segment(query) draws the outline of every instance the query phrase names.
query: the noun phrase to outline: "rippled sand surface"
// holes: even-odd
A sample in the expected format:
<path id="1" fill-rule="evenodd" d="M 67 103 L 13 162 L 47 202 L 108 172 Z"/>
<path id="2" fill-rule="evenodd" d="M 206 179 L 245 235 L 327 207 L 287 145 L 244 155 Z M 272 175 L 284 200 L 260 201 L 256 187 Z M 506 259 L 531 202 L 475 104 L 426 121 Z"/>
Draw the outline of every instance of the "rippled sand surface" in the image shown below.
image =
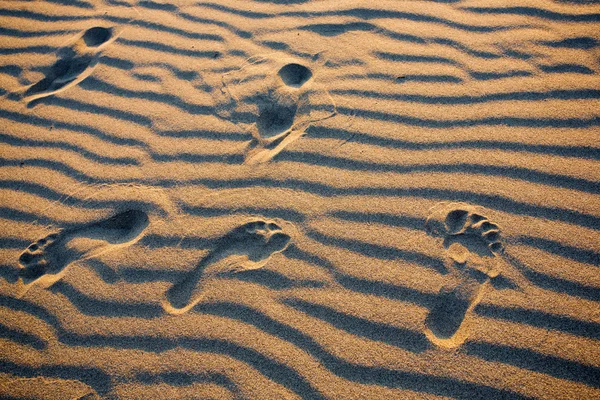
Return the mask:
<path id="1" fill-rule="evenodd" d="M 109 0 L 4 0 L 0 10 L 0 397 L 42 399 L 518 399 L 594 399 L 600 392 L 600 3 L 581 0 L 440 0 L 436 1 L 228 0 L 210 2 Z"/>

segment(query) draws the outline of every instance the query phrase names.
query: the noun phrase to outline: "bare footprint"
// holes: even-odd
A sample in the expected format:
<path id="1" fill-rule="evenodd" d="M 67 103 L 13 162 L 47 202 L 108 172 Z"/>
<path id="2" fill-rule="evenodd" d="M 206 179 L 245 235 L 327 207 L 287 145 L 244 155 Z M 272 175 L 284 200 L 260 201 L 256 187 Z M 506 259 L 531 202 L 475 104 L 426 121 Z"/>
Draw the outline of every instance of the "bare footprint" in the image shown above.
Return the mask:
<path id="1" fill-rule="evenodd" d="M 167 291 L 166 296 L 162 303 L 164 310 L 172 314 L 181 314 L 188 311 L 202 299 L 203 282 L 210 277 L 256 269 L 263 267 L 273 254 L 284 251 L 290 242 L 290 236 L 283 232 L 280 226 L 271 221 L 258 220 L 247 223 L 234 229 L 218 240 L 215 248 L 208 253 L 193 270 L 188 273 L 182 281 L 174 285 Z"/>
<path id="2" fill-rule="evenodd" d="M 281 59 L 261 57 L 256 57 L 248 60 L 240 69 L 223 75 L 223 90 L 226 98 L 219 111 L 219 115 L 241 126 L 252 134 L 253 138 L 248 148 L 245 160 L 246 165 L 268 162 L 290 144 L 303 135 L 310 124 L 317 121 L 332 117 L 336 112 L 335 106 L 327 91 L 318 87 L 314 80 L 313 72 L 307 63 L 289 59 Z M 313 107 L 318 104 L 319 108 Z"/>
<path id="3" fill-rule="evenodd" d="M 498 276 L 499 272 L 498 256 L 503 252 L 499 226 L 477 211 L 476 207 L 463 203 L 440 203 L 432 209 L 426 223 L 426 229 L 429 234 L 443 238 L 443 244 L 450 262 L 449 268 L 451 272 L 448 284 L 441 288 L 437 303 L 430 312 L 426 320 L 426 335 L 434 343 L 443 347 L 457 347 L 466 340 L 468 333 L 468 317 L 483 296 L 492 279 Z"/>
<path id="4" fill-rule="evenodd" d="M 97 63 L 101 50 L 108 44 L 116 39 L 117 33 L 114 28 L 97 27 L 93 27 L 83 32 L 70 46 L 62 47 L 57 53 L 58 59 L 48 70 L 45 77 L 41 80 L 28 88 L 22 95 L 25 102 L 30 103 L 36 100 L 56 94 L 65 90 L 81 82 L 92 73 Z"/>
<path id="5" fill-rule="evenodd" d="M 65 229 L 47 236 L 30 245 L 19 257 L 19 263 L 22 268 L 19 272 L 19 282 L 22 287 L 21 297 L 35 284 L 45 288 L 50 286 L 62 278 L 70 265 L 77 261 L 91 258 L 112 250 L 128 246 L 136 242 L 149 223 L 148 215 L 142 211 L 130 210 L 118 214 L 107 219 L 75 228 Z"/>

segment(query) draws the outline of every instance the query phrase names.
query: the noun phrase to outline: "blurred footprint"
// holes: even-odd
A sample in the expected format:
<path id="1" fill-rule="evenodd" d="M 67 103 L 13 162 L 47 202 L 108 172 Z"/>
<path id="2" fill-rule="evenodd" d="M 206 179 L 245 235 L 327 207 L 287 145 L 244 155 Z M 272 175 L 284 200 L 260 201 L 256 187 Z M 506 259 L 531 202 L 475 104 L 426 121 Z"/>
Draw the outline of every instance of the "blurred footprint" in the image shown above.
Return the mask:
<path id="1" fill-rule="evenodd" d="M 83 32 L 71 45 L 62 48 L 57 51 L 58 60 L 51 66 L 43 79 L 29 87 L 22 95 L 23 100 L 27 103 L 61 92 L 79 83 L 91 74 L 97 65 L 99 56 L 103 48 L 115 40 L 118 35 L 115 28 L 96 27 L 92 27 Z"/>
<path id="2" fill-rule="evenodd" d="M 303 135 L 311 123 L 332 117 L 336 114 L 336 107 L 327 90 L 320 88 L 314 77 L 316 64 L 285 58 L 252 57 L 241 68 L 224 75 L 222 81 L 224 98 L 221 99 L 217 114 L 239 125 L 252 134 L 253 138 L 247 150 L 245 164 L 255 164 L 268 162 L 286 147 Z"/>
<path id="3" fill-rule="evenodd" d="M 228 274 L 262 268 L 273 254 L 284 251 L 290 243 L 290 236 L 282 231 L 281 227 L 273 221 L 257 220 L 247 223 L 234 229 L 218 240 L 215 248 L 208 253 L 193 270 L 186 275 L 183 280 L 173 286 L 167 291 L 166 296 L 162 303 L 164 310 L 172 314 L 181 314 L 188 311 L 202 299 L 203 282 L 209 277 L 216 277 L 222 274 Z"/>
<path id="4" fill-rule="evenodd" d="M 70 265 L 77 261 L 92 258 L 109 251 L 129 246 L 139 240 L 142 233 L 149 223 L 148 215 L 141 211 L 129 210 L 104 220 L 88 224 L 75 228 L 65 229 L 47 236 L 30 245 L 19 257 L 19 263 L 22 268 L 19 272 L 19 282 L 22 287 L 20 296 L 24 295 L 33 285 L 39 285 L 45 288 L 50 286 L 62 278 Z"/>
<path id="5" fill-rule="evenodd" d="M 426 222 L 426 229 L 429 234 L 444 238 L 443 244 L 451 263 L 449 281 L 440 291 L 437 303 L 430 312 L 426 320 L 426 335 L 433 343 L 443 347 L 457 347 L 465 341 L 468 335 L 468 327 L 466 322 L 471 312 L 482 298 L 491 280 L 499 275 L 498 260 L 497 256 L 503 253 L 499 226 L 477 211 L 475 207 L 464 203 L 440 203 L 433 208 Z"/>

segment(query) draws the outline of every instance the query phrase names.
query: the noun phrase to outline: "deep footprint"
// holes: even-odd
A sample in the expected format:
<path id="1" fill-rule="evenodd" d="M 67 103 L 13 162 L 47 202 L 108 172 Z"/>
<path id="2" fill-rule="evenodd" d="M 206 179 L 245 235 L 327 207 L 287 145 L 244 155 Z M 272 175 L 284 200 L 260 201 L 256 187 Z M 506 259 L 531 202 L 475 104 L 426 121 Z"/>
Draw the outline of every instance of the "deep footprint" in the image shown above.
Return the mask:
<path id="1" fill-rule="evenodd" d="M 21 295 L 25 294 L 34 284 L 47 288 L 62 278 L 70 265 L 77 261 L 91 258 L 112 250 L 128 246 L 136 242 L 149 223 L 148 214 L 137 210 L 128 210 L 107 219 L 75 228 L 65 229 L 47 236 L 30 245 L 19 257 L 19 263 L 22 268 L 19 273 L 19 279 L 23 289 Z"/>
<path id="2" fill-rule="evenodd" d="M 280 226 L 271 221 L 257 220 L 245 224 L 233 230 L 218 240 L 216 245 L 184 279 L 169 289 L 162 304 L 164 309 L 171 314 L 181 314 L 189 310 L 202 299 L 202 284 L 207 278 L 227 274 L 256 269 L 263 267 L 273 254 L 285 251 L 290 241 L 290 236 L 283 232 Z M 235 260 L 228 262 L 231 258 Z"/>
<path id="3" fill-rule="evenodd" d="M 223 103 L 219 108 L 218 114 L 241 126 L 252 134 L 253 138 L 246 151 L 245 164 L 266 163 L 305 133 L 311 123 L 331 117 L 336 113 L 335 105 L 328 92 L 315 86 L 313 71 L 307 66 L 291 60 L 287 63 L 282 60 L 257 57 L 251 59 L 240 69 L 226 74 L 223 78 L 223 91 L 226 95 Z M 312 106 L 319 103 L 319 108 Z"/>
<path id="4" fill-rule="evenodd" d="M 78 40 L 70 46 L 61 49 L 57 52 L 58 60 L 49 69 L 44 78 L 27 89 L 23 95 L 24 100 L 28 103 L 50 96 L 65 90 L 81 82 L 92 73 L 98 61 L 98 57 L 102 48 L 107 44 L 115 39 L 116 33 L 114 28 L 94 27 L 85 31 Z"/>
<path id="5" fill-rule="evenodd" d="M 499 226 L 477 211 L 475 207 L 462 203 L 440 203 L 432 209 L 426 223 L 426 229 L 429 234 L 442 238 L 446 253 L 452 263 L 451 271 L 458 284 L 450 283 L 441 289 L 436 303 L 430 312 L 425 322 L 427 328 L 426 333 L 430 340 L 436 344 L 445 347 L 457 347 L 465 341 L 468 335 L 467 319 L 471 312 L 481 299 L 491 279 L 499 274 L 495 257 L 503 252 L 503 246 L 501 242 Z"/>

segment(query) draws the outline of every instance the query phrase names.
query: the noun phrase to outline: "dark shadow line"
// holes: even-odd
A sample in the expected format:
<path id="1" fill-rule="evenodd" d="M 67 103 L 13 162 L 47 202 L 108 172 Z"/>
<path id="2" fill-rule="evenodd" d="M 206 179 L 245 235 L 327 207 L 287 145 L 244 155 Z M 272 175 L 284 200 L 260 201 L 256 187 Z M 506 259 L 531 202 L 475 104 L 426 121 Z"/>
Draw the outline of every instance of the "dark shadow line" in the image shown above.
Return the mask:
<path id="1" fill-rule="evenodd" d="M 23 71 L 23 68 L 17 65 L 13 64 L 7 64 L 0 66 L 0 73 L 8 75 L 14 77 L 19 77 Z"/>
<path id="2" fill-rule="evenodd" d="M 395 122 L 403 125 L 434 128 L 438 129 L 443 128 L 486 126 L 532 127 L 533 128 L 587 128 L 600 126 L 600 117 L 596 116 L 589 118 L 534 118 L 503 116 L 497 117 L 487 117 L 475 119 L 441 120 L 423 118 L 384 112 L 338 106 L 337 110 L 339 114 L 348 116 L 385 121 Z M 327 110 L 330 105 L 314 105 L 314 109 L 320 109 Z"/>
<path id="3" fill-rule="evenodd" d="M 411 74 L 395 75 L 380 73 L 370 73 L 366 74 L 351 74 L 343 75 L 344 78 L 359 79 L 375 79 L 398 83 L 411 81 L 416 82 L 453 83 L 462 83 L 463 79 L 459 77 L 451 75 L 436 74 L 432 75 L 424 74 Z"/>
<path id="4" fill-rule="evenodd" d="M 137 5 L 144 8 L 156 10 L 166 11 L 174 13 L 175 13 L 180 9 L 176 5 L 167 3 L 158 3 L 151 1 L 146 0 L 142 0 L 137 2 Z"/>
<path id="5" fill-rule="evenodd" d="M 36 116 L 30 114 L 26 115 L 20 113 L 4 110 L 0 110 L 0 118 L 1 118 L 33 126 L 41 127 L 47 129 L 52 126 L 57 129 L 63 129 L 92 135 L 101 140 L 115 144 L 129 146 L 135 146 L 145 148 L 148 147 L 144 142 L 136 139 L 113 136 L 95 128 L 85 125 L 59 121 L 47 118 Z M 89 76 L 83 83 L 91 78 Z"/>
<path id="6" fill-rule="evenodd" d="M 227 132 L 223 132 L 199 129 L 197 130 L 182 130 L 178 131 L 158 130 L 154 130 L 158 135 L 176 138 L 199 138 L 218 141 L 226 141 L 245 142 L 251 140 L 251 136 L 247 133 Z"/>
<path id="7" fill-rule="evenodd" d="M 598 40 L 592 37 L 586 36 L 576 37 L 566 38 L 561 40 L 547 41 L 541 41 L 537 43 L 548 47 L 557 48 L 563 48 L 576 49 L 589 50 L 599 46 Z"/>
<path id="8" fill-rule="evenodd" d="M 596 367 L 554 356 L 542 354 L 532 350 L 528 349 L 496 344 L 480 342 L 467 342 L 464 350 L 468 353 L 491 362 L 498 362 L 507 364 L 559 378 L 582 383 L 591 387 L 600 388 L 600 369 Z"/>
<path id="9" fill-rule="evenodd" d="M 0 371 L 4 373 L 27 378 L 49 377 L 81 381 L 94 389 L 100 394 L 105 394 L 109 393 L 113 386 L 109 374 L 98 368 L 86 367 L 78 365 L 74 366 L 61 364 L 57 365 L 46 365 L 38 367 L 33 367 L 15 363 L 5 360 L 0 365 Z"/>
<path id="10" fill-rule="evenodd" d="M 73 6 L 78 8 L 89 9 L 94 9 L 94 6 L 86 1 L 80 0 L 45 0 L 46 2 L 63 5 L 64 6 Z"/>
<path id="11" fill-rule="evenodd" d="M 429 269 L 432 269 L 440 273 L 446 273 L 447 271 L 442 260 L 427 255 L 423 253 L 400 249 L 392 247 L 374 244 L 354 239 L 347 239 L 329 236 L 312 229 L 306 231 L 306 236 L 327 246 L 333 246 L 359 253 L 365 256 L 382 260 L 399 260 L 414 263 Z"/>
<path id="12" fill-rule="evenodd" d="M 139 243 L 145 247 L 154 248 L 154 249 L 168 247 L 176 247 L 184 249 L 203 249 L 212 248 L 216 243 L 217 239 L 201 237 L 167 236 L 155 234 L 147 234 L 140 238 Z"/>
<path id="13" fill-rule="evenodd" d="M 17 238 L 8 237 L 0 237 L 0 249 L 25 249 L 30 243 L 29 241 Z M 0 206 L 0 216 L 4 217 L 6 208 Z M 11 217 L 6 219 L 12 219 Z"/>
<path id="14" fill-rule="evenodd" d="M 146 116 L 128 111 L 119 110 L 119 109 L 101 106 L 89 103 L 85 103 L 77 100 L 53 96 L 42 99 L 36 101 L 43 104 L 50 104 L 70 110 L 74 111 L 92 113 L 92 114 L 101 115 L 127 122 L 130 122 L 141 126 L 148 127 L 152 127 L 152 120 Z"/>
<path id="15" fill-rule="evenodd" d="M 324 283 L 316 280 L 298 279 L 292 279 L 283 274 L 275 271 L 264 269 L 259 269 L 253 270 L 239 272 L 233 275 L 224 276 L 223 278 L 226 278 L 260 285 L 269 289 L 277 291 L 298 288 L 321 288 L 325 286 Z"/>
<path id="16" fill-rule="evenodd" d="M 478 50 L 474 50 L 459 42 L 448 38 L 436 37 L 438 38 L 430 38 L 428 39 L 430 42 L 450 47 L 463 52 L 464 53 L 474 57 L 490 60 L 491 59 L 498 59 L 502 57 L 501 55 L 491 52 Z"/>
<path id="17" fill-rule="evenodd" d="M 310 316 L 324 321 L 339 329 L 353 335 L 384 343 L 415 353 L 420 353 L 426 350 L 430 347 L 429 342 L 423 333 L 404 328 L 399 327 L 354 316 L 337 310 L 333 308 L 294 298 L 282 300 L 284 304 Z"/>
<path id="18" fill-rule="evenodd" d="M 234 381 L 229 378 L 226 374 L 215 372 L 196 373 L 173 371 L 165 371 L 167 372 L 153 373 L 145 372 L 137 373 L 133 379 L 148 385 L 152 385 L 164 383 L 170 386 L 176 386 L 180 387 L 189 386 L 196 383 L 211 383 L 222 387 L 228 390 L 237 396 L 236 398 L 242 398 L 240 389 L 237 386 Z"/>
<path id="19" fill-rule="evenodd" d="M 4 218 L 8 220 L 29 223 L 36 222 L 40 224 L 47 225 L 57 225 L 57 220 L 43 216 L 33 213 L 19 210 L 8 207 L 0 207 L 0 217 Z M 22 246 L 23 249 L 32 243 L 19 239 L 10 240 L 6 238 L 2 238 L 2 243 L 6 243 L 7 246 L 20 244 L 21 243 L 25 243 L 25 246 Z M 13 189 L 17 189 L 14 186 Z"/>
<path id="20" fill-rule="evenodd" d="M 449 58 L 437 56 L 414 55 L 393 53 L 377 51 L 373 53 L 375 57 L 390 61 L 407 63 L 409 62 L 428 63 L 432 63 L 449 65 L 456 66 L 462 68 L 462 64 L 455 60 Z"/>
<path id="21" fill-rule="evenodd" d="M 47 347 L 47 343 L 43 340 L 35 335 L 25 332 L 11 328 L 1 323 L 0 324 L 0 338 L 6 339 L 12 342 L 31 347 L 37 350 L 43 350 Z"/>
<path id="22" fill-rule="evenodd" d="M 600 99 L 600 90 L 591 89 L 561 90 L 553 90 L 544 92 L 526 91 L 488 94 L 479 96 L 471 96 L 467 95 L 459 96 L 429 96 L 413 94 L 395 93 L 386 93 L 375 91 L 351 89 L 336 89 L 329 92 L 333 94 L 345 95 L 402 101 L 425 104 L 474 104 L 498 101 L 532 101 L 555 100 L 553 99 L 565 100 Z"/>
<path id="23" fill-rule="evenodd" d="M 600 253 L 591 250 L 574 247 L 552 240 L 530 236 L 519 236 L 514 239 L 514 243 L 533 247 L 577 262 L 588 264 L 595 266 L 600 266 Z"/>
<path id="24" fill-rule="evenodd" d="M 48 200 L 53 201 L 60 201 L 62 205 L 92 209 L 104 209 L 109 208 L 117 210 L 125 209 L 136 210 L 156 209 L 156 204 L 142 200 L 100 200 L 91 198 L 82 200 L 68 194 L 59 192 L 51 188 L 32 182 L 5 180 L 0 180 L 0 188 L 4 188 L 22 192 L 20 191 L 43 197 Z M 11 215 L 17 215 L 17 218 L 23 218 L 34 217 L 30 220 L 23 220 L 26 222 L 33 222 L 46 223 L 46 221 L 53 225 L 57 224 L 65 228 L 73 228 L 82 225 L 75 223 L 69 223 L 62 221 L 58 222 L 47 217 L 26 213 L 6 207 L 1 209 Z"/>
<path id="25" fill-rule="evenodd" d="M 518 6 L 516 7 L 460 7 L 464 10 L 479 14 L 499 14 L 518 15 L 532 17 L 532 16 L 554 21 L 585 22 L 600 22 L 600 14 L 596 13 L 576 14 L 561 13 L 535 7 L 530 7 Z"/>
<path id="26" fill-rule="evenodd" d="M 191 39 L 213 41 L 223 42 L 225 39 L 221 35 L 208 33 L 191 32 L 178 28 L 166 25 L 148 21 L 140 20 L 135 20 L 130 22 L 131 25 L 135 25 L 144 28 L 156 31 L 165 32 Z"/>
<path id="27" fill-rule="evenodd" d="M 70 15 L 55 15 L 40 13 L 35 12 L 27 10 L 22 10 L 0 9 L 0 16 L 14 17 L 27 19 L 36 21 L 47 22 L 75 21 L 82 21 L 88 19 L 89 17 L 81 15 L 76 16 Z"/>
<path id="28" fill-rule="evenodd" d="M 414 217 L 403 215 L 384 213 L 358 212 L 352 211 L 339 210 L 335 211 L 328 212 L 329 216 L 349 221 L 364 223 L 376 223 L 394 227 L 400 227 L 417 230 L 424 230 L 426 219 L 424 218 Z"/>
<path id="29" fill-rule="evenodd" d="M 487 81 L 488 80 L 496 80 L 508 78 L 521 77 L 532 76 L 533 72 L 525 70 L 512 70 L 504 72 L 486 72 L 468 71 L 469 75 L 473 78 L 477 80 Z"/>
<path id="30" fill-rule="evenodd" d="M 93 177 L 89 176 L 85 173 L 77 170 L 67 164 L 58 161 L 43 159 L 31 159 L 9 160 L 0 158 L 0 162 L 4 166 L 10 166 L 15 167 L 19 166 L 36 167 L 43 168 L 57 172 L 81 182 L 90 183 L 123 183 L 130 182 L 130 180 L 119 180 Z M 23 185 L 27 186 L 24 182 Z"/>
<path id="31" fill-rule="evenodd" d="M 600 160 L 600 148 L 577 146 L 569 146 L 521 143 L 515 142 L 484 140 L 467 140 L 444 142 L 414 142 L 392 138 L 382 137 L 366 133 L 356 132 L 340 129 L 321 127 L 323 126 L 312 126 L 308 128 L 307 132 L 311 137 L 337 139 L 352 142 L 397 149 L 425 151 L 443 149 L 475 149 L 498 150 L 517 152 L 526 152 L 549 155 L 556 155 L 566 157 L 572 157 L 596 160 Z"/>
<path id="32" fill-rule="evenodd" d="M 90 316 L 109 317 L 133 317 L 147 319 L 152 319 L 157 318 L 164 314 L 162 307 L 158 304 L 134 303 L 122 303 L 114 301 L 101 300 L 90 297 L 81 292 L 69 284 L 63 281 L 59 281 L 52 286 L 49 290 L 55 293 L 59 293 L 65 296 L 73 306 L 77 308 L 81 314 Z"/>
<path id="33" fill-rule="evenodd" d="M 13 48 L 0 48 L 0 55 L 28 54 L 47 54 L 51 53 L 57 49 L 49 46 L 43 45 L 38 45 L 36 46 L 32 46 Z M 1 16 L 1 9 L 0 14 Z"/>
<path id="34" fill-rule="evenodd" d="M 129 46 L 134 47 L 148 49 L 154 51 L 172 54 L 195 57 L 196 58 L 202 58 L 211 59 L 215 58 L 215 55 L 220 53 L 215 51 L 203 51 L 179 48 L 172 46 L 163 43 L 143 40 L 136 40 L 120 38 L 119 43 Z"/>
<path id="35" fill-rule="evenodd" d="M 232 208 L 228 207 L 213 207 L 191 206 L 187 204 L 180 204 L 183 213 L 206 217 L 211 217 L 235 214 L 243 214 L 258 215 L 270 218 L 280 218 L 289 221 L 300 223 L 304 222 L 306 218 L 304 214 L 293 209 L 277 207 L 275 208 L 247 207 L 249 206 Z"/>
<path id="36" fill-rule="evenodd" d="M 538 65 L 541 71 L 548 73 L 574 73 L 578 74 L 591 75 L 597 73 L 591 69 L 584 65 L 579 64 L 567 63 L 561 63 L 563 64 L 545 65 Z"/>
<path id="37" fill-rule="evenodd" d="M 584 285 L 580 283 L 557 277 L 537 271 L 516 257 L 505 251 L 504 256 L 509 263 L 518 268 L 523 275 L 533 284 L 541 288 L 558 293 L 565 293 L 569 295 L 600 302 L 600 288 Z"/>
<path id="38" fill-rule="evenodd" d="M 91 161 L 104 164 L 117 165 L 139 165 L 139 161 L 137 159 L 130 157 L 113 157 L 94 153 L 84 148 L 72 143 L 40 139 L 34 140 L 0 133 L 0 142 L 14 146 L 18 146 L 38 148 L 43 151 L 52 148 L 74 152 Z"/>
<path id="39" fill-rule="evenodd" d="M 178 97 L 174 95 L 163 93 L 158 93 L 150 91 L 136 91 L 122 88 L 106 82 L 94 76 L 91 76 L 79 84 L 84 90 L 108 93 L 121 97 L 142 99 L 160 103 L 178 108 L 188 113 L 196 115 L 213 115 L 214 111 L 213 107 L 204 105 L 197 105 L 185 102 Z"/>
<path id="40" fill-rule="evenodd" d="M 175 162 L 179 161 L 196 164 L 205 163 L 219 163 L 233 165 L 239 165 L 243 163 L 244 159 L 243 154 L 199 154 L 178 152 L 178 153 L 173 155 L 169 154 L 161 154 L 155 153 L 151 154 L 151 158 L 155 161 L 160 162 Z"/>
<path id="41" fill-rule="evenodd" d="M 545 329 L 560 331 L 578 336 L 596 339 L 600 339 L 600 324 L 593 322 L 584 321 L 570 317 L 547 313 L 540 311 L 521 308 L 508 308 L 487 304 L 480 304 L 475 308 L 475 312 L 479 315 L 486 317 L 505 320 L 520 323 Z"/>
<path id="42" fill-rule="evenodd" d="M 98 59 L 100 63 L 111 67 L 128 71 L 132 70 L 136 65 L 131 61 L 115 57 L 105 55 L 101 55 Z"/>
<path id="43" fill-rule="evenodd" d="M 522 268 L 521 270 L 527 279 L 535 285 L 541 288 L 558 293 L 563 293 L 580 298 L 598 302 L 600 305 L 600 287 L 596 287 L 585 285 L 565 279 L 551 276 L 534 270 L 530 268 Z"/>
<path id="44" fill-rule="evenodd" d="M 463 163 L 449 164 L 436 163 L 432 164 L 418 164 L 406 165 L 378 163 L 338 157 L 318 153 L 287 151 L 277 155 L 275 160 L 297 162 L 313 165 L 342 169 L 351 171 L 386 172 L 392 172 L 404 174 L 426 172 L 455 173 L 477 174 L 500 177 L 507 177 L 537 184 L 566 188 L 594 194 L 600 194 L 600 182 L 592 181 L 580 178 L 554 174 L 536 170 L 513 166 L 501 166 Z"/>
<path id="45" fill-rule="evenodd" d="M 4 27 L 0 27 L 0 36 L 14 37 L 25 38 L 36 38 L 43 37 L 64 35 L 71 34 L 75 34 L 78 32 L 75 30 L 50 30 L 28 31 Z"/>
<path id="46" fill-rule="evenodd" d="M 239 29 L 233 25 L 227 23 L 216 19 L 205 18 L 201 18 L 184 12 L 179 12 L 178 16 L 179 16 L 192 22 L 204 24 L 217 26 L 225 29 L 237 36 L 241 38 L 247 39 L 252 38 L 253 34 L 250 32 Z"/>
<path id="47" fill-rule="evenodd" d="M 398 300 L 432 309 L 435 305 L 439 303 L 439 295 L 419 291 L 407 286 L 396 285 L 388 283 L 350 276 L 350 275 L 338 276 L 338 282 L 345 288 L 354 292 L 382 297 L 393 300 Z"/>

